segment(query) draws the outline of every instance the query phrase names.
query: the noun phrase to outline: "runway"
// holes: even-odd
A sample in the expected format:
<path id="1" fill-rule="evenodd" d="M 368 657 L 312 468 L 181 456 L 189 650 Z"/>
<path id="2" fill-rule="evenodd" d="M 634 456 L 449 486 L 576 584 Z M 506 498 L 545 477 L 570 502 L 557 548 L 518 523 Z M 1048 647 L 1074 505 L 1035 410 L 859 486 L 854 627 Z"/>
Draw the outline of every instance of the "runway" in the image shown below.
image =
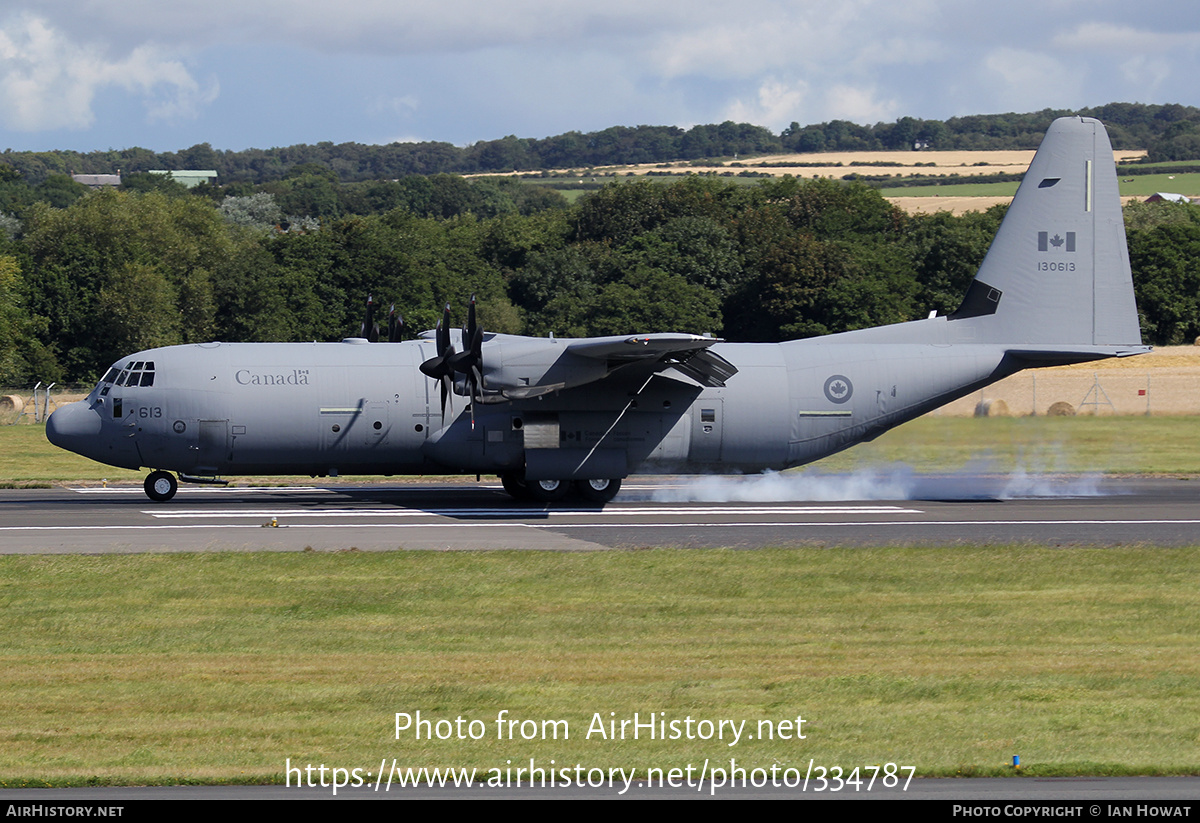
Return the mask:
<path id="1" fill-rule="evenodd" d="M 540 506 L 514 503 L 496 484 L 480 483 L 253 488 L 184 487 L 170 503 L 152 504 L 138 487 L 0 490 L 0 554 L 216 551 L 387 550 L 601 550 L 648 547 L 708 548 L 712 547 L 933 545 L 1019 543 L 1059 546 L 1141 544 L 1171 546 L 1200 544 L 1200 482 L 1175 479 L 1104 479 L 1079 492 L 1067 482 L 1039 486 L 1039 494 L 1006 498 L 955 478 L 926 478 L 907 499 L 792 500 L 713 502 L 713 487 L 672 478 L 629 482 L 616 501 L 605 506 L 570 505 Z M 754 487 L 729 492 L 731 497 L 754 496 Z"/>

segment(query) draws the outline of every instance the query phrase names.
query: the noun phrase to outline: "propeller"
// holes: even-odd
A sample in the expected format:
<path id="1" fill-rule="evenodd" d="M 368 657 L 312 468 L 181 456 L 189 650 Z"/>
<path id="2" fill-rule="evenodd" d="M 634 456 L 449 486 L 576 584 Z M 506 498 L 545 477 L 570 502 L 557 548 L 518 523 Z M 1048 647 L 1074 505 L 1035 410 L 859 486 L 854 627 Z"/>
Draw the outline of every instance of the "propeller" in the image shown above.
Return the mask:
<path id="1" fill-rule="evenodd" d="M 423 362 L 419 367 L 421 372 L 431 378 L 439 381 L 441 388 L 441 404 L 442 418 L 444 423 L 446 406 L 452 380 L 453 369 L 448 361 L 456 354 L 450 339 L 450 305 L 446 304 L 443 317 L 439 322 L 436 331 L 436 353 L 434 357 Z"/>
<path id="2" fill-rule="evenodd" d="M 468 392 L 471 402 L 471 423 L 474 430 L 474 413 L 476 401 L 482 402 L 483 377 L 482 372 L 482 353 L 483 331 L 476 321 L 476 298 L 473 294 L 469 303 L 467 324 L 462 331 L 464 350 L 449 357 L 446 361 L 452 370 L 465 376 Z"/>

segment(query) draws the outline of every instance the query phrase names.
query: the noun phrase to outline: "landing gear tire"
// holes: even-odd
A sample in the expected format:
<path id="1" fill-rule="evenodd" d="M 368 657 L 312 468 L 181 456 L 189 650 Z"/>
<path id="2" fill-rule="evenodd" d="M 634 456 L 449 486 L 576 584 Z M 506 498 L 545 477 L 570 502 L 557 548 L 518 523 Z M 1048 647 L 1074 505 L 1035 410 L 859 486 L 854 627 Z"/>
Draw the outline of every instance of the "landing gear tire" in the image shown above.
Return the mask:
<path id="1" fill-rule="evenodd" d="M 523 479 L 512 474 L 500 475 L 504 490 L 513 498 L 519 501 L 527 501 L 533 498 L 528 483 Z"/>
<path id="2" fill-rule="evenodd" d="M 144 491 L 151 500 L 157 502 L 165 502 L 171 500 L 177 492 L 178 484 L 175 476 L 165 471 L 158 470 L 151 473 L 144 482 Z"/>
<path id="3" fill-rule="evenodd" d="M 619 477 L 614 479 L 593 479 L 576 481 L 576 485 L 579 495 L 586 501 L 599 503 L 606 503 L 611 501 L 619 491 L 622 481 Z"/>
<path id="4" fill-rule="evenodd" d="M 570 490 L 571 482 L 564 480 L 542 480 L 540 481 L 527 481 L 529 493 L 535 501 L 546 503 L 562 500 Z"/>

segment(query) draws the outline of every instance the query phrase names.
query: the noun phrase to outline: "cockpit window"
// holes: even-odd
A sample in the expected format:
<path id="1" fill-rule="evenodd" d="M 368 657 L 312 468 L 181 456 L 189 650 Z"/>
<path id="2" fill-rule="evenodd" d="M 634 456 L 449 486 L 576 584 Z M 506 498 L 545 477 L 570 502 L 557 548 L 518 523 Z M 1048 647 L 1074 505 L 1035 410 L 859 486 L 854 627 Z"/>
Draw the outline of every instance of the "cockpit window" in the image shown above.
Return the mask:
<path id="1" fill-rule="evenodd" d="M 110 368 L 101 381 L 102 384 L 114 384 L 121 387 L 146 387 L 154 385 L 154 371 L 155 365 L 153 361 L 129 361 L 123 370 L 116 366 Z M 100 392 L 106 395 L 108 386 Z"/>

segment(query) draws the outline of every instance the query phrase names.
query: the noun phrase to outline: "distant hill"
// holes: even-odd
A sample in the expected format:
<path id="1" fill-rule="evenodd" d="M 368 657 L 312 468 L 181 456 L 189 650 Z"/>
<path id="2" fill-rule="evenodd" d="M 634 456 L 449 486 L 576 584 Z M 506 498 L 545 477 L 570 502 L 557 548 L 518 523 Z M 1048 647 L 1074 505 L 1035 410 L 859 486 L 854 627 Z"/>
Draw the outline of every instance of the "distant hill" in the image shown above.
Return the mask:
<path id="1" fill-rule="evenodd" d="M 296 166 L 313 163 L 332 170 L 343 183 L 445 173 L 470 174 L 664 162 L 794 151 L 873 150 L 911 149 L 918 144 L 933 149 L 1034 149 L 1053 118 L 1077 113 L 1104 121 L 1115 149 L 1149 149 L 1151 161 L 1200 159 L 1200 109 L 1191 106 L 1114 103 L 1078 111 L 1056 110 L 957 117 L 942 121 L 903 117 L 894 122 L 864 126 L 841 120 L 803 126 L 794 122 L 778 136 L 758 125 L 728 122 L 685 129 L 672 126 L 616 126 L 593 133 L 571 132 L 541 139 L 510 136 L 461 148 L 442 142 L 402 143 L 379 145 L 317 143 L 270 149 L 216 150 L 206 143 L 176 152 L 157 153 L 140 148 L 82 153 L 70 151 L 26 152 L 5 151 L 0 157 L 0 171 L 16 172 L 27 185 L 38 185 L 55 173 L 140 173 L 155 169 L 217 169 L 221 184 L 240 182 L 259 184 L 282 179 Z"/>

